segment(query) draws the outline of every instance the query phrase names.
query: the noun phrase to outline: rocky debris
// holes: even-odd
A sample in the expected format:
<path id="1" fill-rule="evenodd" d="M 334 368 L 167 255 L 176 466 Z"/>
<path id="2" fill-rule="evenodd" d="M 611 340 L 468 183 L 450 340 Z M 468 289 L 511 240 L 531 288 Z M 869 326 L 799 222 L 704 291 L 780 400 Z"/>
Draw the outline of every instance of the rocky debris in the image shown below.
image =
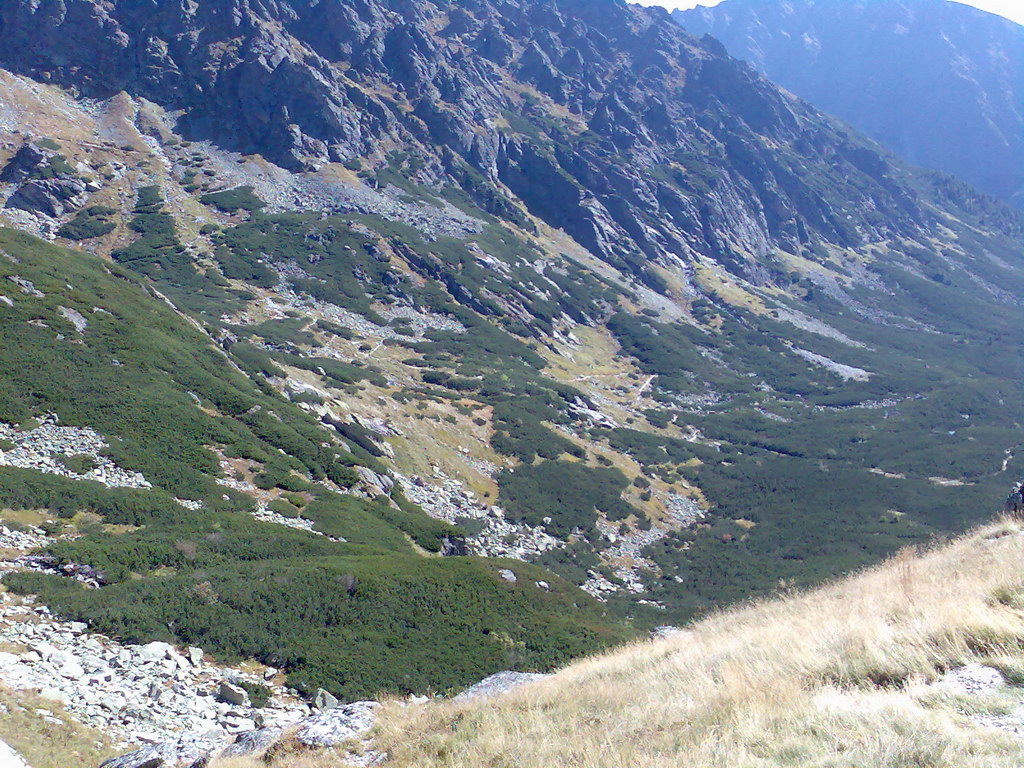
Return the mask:
<path id="1" fill-rule="evenodd" d="M 517 577 L 515 573 L 509 569 L 501 569 L 498 573 L 501 578 L 508 582 L 513 583 L 517 583 Z"/>
<path id="2" fill-rule="evenodd" d="M 855 348 L 866 348 L 865 344 L 853 339 L 819 319 L 811 317 L 781 303 L 772 310 L 772 314 L 781 320 L 790 323 L 800 329 L 826 337 Z"/>
<path id="3" fill-rule="evenodd" d="M 315 715 L 300 722 L 295 732 L 295 739 L 305 746 L 313 748 L 334 748 L 367 732 L 373 725 L 379 704 L 377 702 L 365 701 L 337 706 Z"/>
<path id="4" fill-rule="evenodd" d="M 621 586 L 614 583 L 598 572 L 593 570 L 587 570 L 588 579 L 579 587 L 584 591 L 596 598 L 603 601 L 621 590 Z"/>
<path id="5" fill-rule="evenodd" d="M 315 530 L 315 522 L 300 516 L 292 517 L 282 515 L 269 509 L 264 499 L 259 499 L 252 512 L 252 516 L 258 520 L 284 526 L 303 531 L 319 536 L 325 537 L 340 544 L 346 542 L 345 538 L 328 536 L 322 532 Z M 217 481 L 226 486 L 231 481 Z"/>
<path id="6" fill-rule="evenodd" d="M 796 355 L 835 374 L 844 380 L 865 381 L 869 380 L 872 374 L 865 370 L 838 362 L 820 354 L 791 345 L 787 345 Z"/>
<path id="7" fill-rule="evenodd" d="M 314 278 L 294 261 L 272 263 L 268 265 L 278 273 L 279 280 L 274 290 L 275 299 L 265 299 L 265 305 L 273 313 L 299 312 L 306 315 L 316 314 L 365 338 L 396 339 L 410 339 L 408 335 L 398 332 L 395 327 L 379 325 L 354 312 L 296 291 L 293 287 L 291 280 L 310 280 Z M 413 337 L 421 338 L 429 331 L 437 330 L 458 333 L 466 333 L 466 327 L 452 317 L 408 306 L 390 306 L 378 305 L 373 309 L 384 318 L 401 320 L 401 324 L 412 329 Z"/>
<path id="8" fill-rule="evenodd" d="M 997 669 L 977 663 L 972 663 L 953 669 L 942 676 L 936 685 L 951 691 L 972 695 L 997 690 L 1008 685 L 1002 673 Z"/>
<path id="9" fill-rule="evenodd" d="M 464 701 L 479 698 L 491 697 L 507 693 L 520 686 L 543 679 L 550 676 L 546 674 L 505 671 L 490 676 L 463 691 L 454 697 L 454 701 Z"/>
<path id="10" fill-rule="evenodd" d="M 76 177 L 59 177 L 50 179 L 35 179 L 25 182 L 7 199 L 6 207 L 19 209 L 34 213 L 38 213 L 55 218 L 59 218 L 80 208 L 86 202 L 91 186 L 85 181 Z"/>
<path id="11" fill-rule="evenodd" d="M 124 744 L 152 744 L 167 739 L 169 734 L 187 734 L 174 739 L 201 753 L 210 744 L 226 744 L 233 734 L 255 729 L 258 723 L 268 726 L 295 723 L 310 711 L 294 692 L 267 681 L 258 675 L 207 663 L 197 648 L 183 654 L 164 642 L 141 646 L 123 645 L 101 635 L 88 634 L 84 624 L 55 620 L 46 608 L 10 595 L 0 595 L 0 643 L 25 651 L 0 655 L 0 682 L 16 690 L 32 690 L 62 703 L 70 715 L 80 722 L 107 732 L 114 740 Z M 269 686 L 272 695 L 268 705 L 260 710 L 244 703 L 230 703 L 217 700 L 225 684 L 242 691 L 238 683 L 244 680 Z"/>
<path id="12" fill-rule="evenodd" d="M 435 330 L 456 333 L 466 333 L 467 329 L 462 323 L 446 315 L 430 312 L 410 306 L 389 306 L 380 308 L 379 313 L 389 321 L 396 320 L 411 328 L 416 336 L 422 336 L 428 331 Z"/>
<path id="13" fill-rule="evenodd" d="M 542 526 L 534 527 L 524 523 L 514 523 L 506 520 L 504 510 L 497 506 L 486 507 L 479 503 L 472 492 L 466 489 L 461 482 L 448 477 L 436 467 L 434 473 L 437 482 L 430 482 L 418 476 L 408 478 L 396 474 L 406 496 L 421 507 L 431 516 L 455 524 L 461 519 L 479 520 L 485 525 L 480 532 L 465 538 L 466 548 L 469 553 L 482 556 L 503 557 L 525 561 L 534 560 L 548 550 L 565 546 L 565 542 L 548 534 Z"/>
<path id="14" fill-rule="evenodd" d="M 674 493 L 670 493 L 665 496 L 663 502 L 664 506 L 671 516 L 679 523 L 684 526 L 689 526 L 694 524 L 704 516 L 704 512 L 696 501 L 689 497 Z"/>
<path id="15" fill-rule="evenodd" d="M 602 553 L 602 559 L 615 564 L 613 571 L 616 577 L 622 581 L 624 586 L 617 589 L 624 589 L 633 594 L 640 594 L 647 591 L 639 575 L 640 569 L 655 570 L 656 565 L 642 554 L 643 549 L 664 538 L 669 532 L 665 529 L 654 525 L 649 530 L 635 529 L 626 534 L 619 534 L 617 527 L 610 522 L 599 520 L 597 525 L 605 539 L 612 545 Z M 586 590 L 599 599 L 604 599 L 608 593 L 606 586 L 598 580 L 591 578 L 586 584 L 591 588 Z"/>
<path id="16" fill-rule="evenodd" d="M 98 433 L 89 428 L 62 426 L 53 414 L 42 418 L 37 426 L 29 430 L 21 430 L 14 426 L 0 422 L 0 439 L 14 443 L 14 449 L 0 451 L 0 465 L 28 469 L 75 479 L 84 479 L 97 481 L 109 487 L 152 488 L 141 473 L 120 468 L 102 452 L 109 446 Z M 76 456 L 87 457 L 93 465 L 80 472 L 72 471 L 60 458 Z"/>
<path id="17" fill-rule="evenodd" d="M 686 633 L 687 630 L 676 626 L 668 625 L 663 625 L 653 628 L 650 632 L 650 636 L 652 640 L 666 639 L 679 636 Z"/>
<path id="18" fill-rule="evenodd" d="M 37 298 L 43 298 L 44 294 L 38 290 L 32 282 L 17 275 L 9 276 L 9 280 L 19 287 L 24 294 Z"/>
<path id="19" fill-rule="evenodd" d="M 0 740 L 0 768 L 28 768 L 27 763 L 8 745 L 4 742 Z"/>
<path id="20" fill-rule="evenodd" d="M 252 186 L 256 196 L 266 203 L 267 213 L 308 210 L 334 214 L 360 214 L 377 216 L 411 226 L 428 238 L 449 237 L 463 239 L 482 230 L 483 224 L 479 219 L 443 200 L 415 200 L 392 185 L 377 190 L 358 180 L 350 182 L 336 179 L 327 174 L 294 174 L 280 167 L 261 162 L 251 162 L 236 153 L 227 151 L 209 142 L 196 142 L 191 149 L 201 148 L 217 178 L 226 187 Z M 190 156 L 175 165 L 180 174 L 192 169 Z"/>
<path id="21" fill-rule="evenodd" d="M 97 588 L 107 583 L 106 577 L 101 572 L 89 565 L 74 563 L 61 563 L 55 558 L 45 555 L 26 555 L 0 564 L 0 570 L 21 570 L 53 574 L 72 579 L 89 588 Z"/>
<path id="22" fill-rule="evenodd" d="M 925 691 L 938 691 L 952 693 L 957 696 L 980 697 L 1004 691 L 1008 688 L 1008 682 L 1000 670 L 978 663 L 970 663 L 961 667 L 950 670 L 936 682 L 926 687 Z M 968 718 L 978 725 L 1024 736 L 1024 701 L 1020 701 L 1018 695 L 1018 704 L 1009 711 L 998 714 L 990 714 L 976 711 L 968 714 Z"/>
<path id="23" fill-rule="evenodd" d="M 26 551 L 43 547 L 50 543 L 52 539 L 46 535 L 42 529 L 34 526 L 26 526 L 16 529 L 0 524 L 0 550 L 9 549 Z"/>
<path id="24" fill-rule="evenodd" d="M 273 726 L 249 730 L 232 739 L 222 735 L 212 738 L 203 738 L 190 733 L 157 744 L 149 745 L 103 763 L 101 768 L 196 768 L 207 765 L 211 760 L 245 756 L 260 756 L 285 739 L 290 739 L 307 749 L 337 749 L 365 735 L 374 724 L 376 711 L 379 706 L 377 702 L 366 701 L 342 705 L 300 720 L 289 726 Z M 365 739 L 354 752 L 346 752 L 337 757 L 347 765 L 368 766 L 381 764 L 384 756 L 372 750 Z"/>

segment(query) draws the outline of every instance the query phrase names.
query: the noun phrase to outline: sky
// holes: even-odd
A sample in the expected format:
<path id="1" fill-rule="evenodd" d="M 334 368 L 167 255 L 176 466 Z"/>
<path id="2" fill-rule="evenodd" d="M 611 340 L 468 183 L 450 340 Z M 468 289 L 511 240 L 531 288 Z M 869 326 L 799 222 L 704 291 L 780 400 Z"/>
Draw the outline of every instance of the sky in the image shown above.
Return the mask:
<path id="1" fill-rule="evenodd" d="M 1024 25 L 1024 1 L 1020 0 L 963 0 L 963 4 L 970 5 L 1006 17 Z M 714 6 L 723 0 L 629 0 L 633 2 L 638 2 L 643 5 L 661 5 L 670 9 L 679 8 L 690 8 L 700 5 Z"/>

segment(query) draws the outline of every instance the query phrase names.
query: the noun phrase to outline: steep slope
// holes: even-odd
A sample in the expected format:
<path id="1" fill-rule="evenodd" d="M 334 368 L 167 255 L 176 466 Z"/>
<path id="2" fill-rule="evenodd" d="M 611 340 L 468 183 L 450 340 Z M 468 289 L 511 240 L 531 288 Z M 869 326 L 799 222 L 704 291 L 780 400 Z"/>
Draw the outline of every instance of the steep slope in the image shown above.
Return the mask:
<path id="1" fill-rule="evenodd" d="M 686 36 L 663 11 L 630 7 L 620 0 L 566 0 L 438 3 L 404 0 L 244 3 L 151 4 L 134 0 L 40 4 L 21 0 L 5 5 L 0 21 L 0 66 L 104 99 L 122 90 L 182 112 L 177 128 L 188 139 L 212 139 L 239 152 L 256 152 L 294 169 L 323 162 L 369 160 L 376 169 L 393 153 L 411 152 L 411 169 L 421 181 L 455 180 L 491 213 L 521 223 L 523 213 L 508 192 L 532 213 L 607 261 L 635 272 L 657 288 L 656 263 L 692 260 L 696 254 L 719 255 L 737 271 L 765 280 L 763 260 L 775 246 L 793 250 L 819 239 L 845 246 L 921 231 L 929 217 L 911 192 L 887 179 L 892 171 L 879 153 L 726 58 L 719 46 Z M 831 166 L 827 184 L 812 169 Z"/>
<path id="2" fill-rule="evenodd" d="M 97 569 L 115 583 L 86 591 L 58 573 L 12 575 L 4 583 L 127 640 L 171 639 L 280 666 L 308 694 L 322 686 L 348 697 L 456 686 L 501 667 L 533 672 L 624 637 L 627 630 L 686 620 L 730 602 L 828 578 L 973 522 L 1000 503 L 1020 469 L 1022 226 L 1013 211 L 948 177 L 911 171 L 876 145 L 776 88 L 712 44 L 690 38 L 665 14 L 606 0 L 552 2 L 170 3 L 18 2 L 2 6 L 0 56 L 15 73 L 0 71 L 2 218 L 67 249 L 32 244 L 9 269 L 35 289 L 7 280 L 0 313 L 26 341 L 11 352 L 10 441 L 27 441 L 47 414 L 106 438 L 114 467 L 159 487 L 80 499 L 77 479 L 53 487 L 28 468 L 17 471 L 6 506 L 117 511 L 104 527 L 79 519 L 72 542 L 48 542 L 48 556 Z M 31 294 L 80 261 L 151 293 L 110 329 L 90 309 Z M 77 350 L 95 324 L 111 334 L 111 348 Z M 79 476 L 111 467 L 92 456 L 68 457 Z M 187 345 L 156 332 L 172 321 L 195 334 Z M 159 388 L 161 407 L 148 412 L 136 381 Z M 24 365 L 44 351 L 52 365 Z M 80 340 L 73 313 L 89 322 Z"/>
<path id="3" fill-rule="evenodd" d="M 724 43 L 730 53 L 820 109 L 840 117 L 912 163 L 954 174 L 991 194 L 1021 206 L 1024 199 L 1024 26 L 962 4 L 943 0 L 887 0 L 869 3 L 839 3 L 822 0 L 728 0 L 716 6 L 673 12 L 678 22 L 695 35 L 709 34 Z"/>
<path id="4" fill-rule="evenodd" d="M 295 405 L 250 378 L 200 332 L 122 269 L 6 229 L 0 231 L 0 358 L 0 507 L 9 510 L 47 509 L 72 524 L 51 546 L 42 571 L 8 574 L 4 584 L 15 592 L 40 594 L 66 618 L 87 621 L 95 630 L 137 642 L 158 639 L 202 646 L 224 658 L 254 657 L 286 670 L 291 684 L 312 693 L 320 686 L 352 698 L 386 689 L 409 691 L 466 684 L 509 665 L 512 648 L 525 666 L 543 666 L 625 636 L 586 596 L 540 570 L 515 564 L 423 556 L 456 531 L 413 508 L 355 494 L 359 469 L 378 466 L 370 455 L 331 437 Z M 85 565 L 86 584 L 61 576 L 71 564 Z M 497 571 L 511 566 L 524 578 L 517 586 L 500 577 Z M 534 585 L 543 577 L 552 582 L 546 591 Z"/>
<path id="5" fill-rule="evenodd" d="M 388 766 L 447 767 L 497 765 L 611 768 L 658 766 L 692 766 L 732 768 L 849 765 L 901 768 L 1010 768 L 1024 760 L 1020 726 L 1024 711 L 1021 588 L 1024 537 L 1019 521 L 988 526 L 950 545 L 922 554 L 907 552 L 880 567 L 814 592 L 783 597 L 718 615 L 668 638 L 641 643 L 573 665 L 548 678 L 494 699 L 409 706 L 396 703 L 387 706 L 375 734 L 375 748 L 388 750 Z M 270 765 L 293 768 L 329 764 L 300 756 L 283 756 Z M 233 762 L 234 768 L 265 763 Z"/>

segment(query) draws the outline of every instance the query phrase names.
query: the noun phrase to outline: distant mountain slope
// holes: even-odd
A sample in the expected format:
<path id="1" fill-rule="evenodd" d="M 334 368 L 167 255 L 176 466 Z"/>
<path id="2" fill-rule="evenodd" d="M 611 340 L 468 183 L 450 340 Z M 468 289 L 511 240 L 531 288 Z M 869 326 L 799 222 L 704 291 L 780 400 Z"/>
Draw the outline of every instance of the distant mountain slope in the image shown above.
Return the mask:
<path id="1" fill-rule="evenodd" d="M 951 173 L 1000 198 L 1024 206 L 1024 26 L 959 3 L 942 0 L 876 0 L 872 2 L 836 2 L 829 0 L 727 0 L 719 5 L 674 12 L 675 19 L 694 35 L 709 34 L 721 41 L 733 56 L 750 62 L 758 71 L 817 107 L 843 119 L 914 164 Z"/>

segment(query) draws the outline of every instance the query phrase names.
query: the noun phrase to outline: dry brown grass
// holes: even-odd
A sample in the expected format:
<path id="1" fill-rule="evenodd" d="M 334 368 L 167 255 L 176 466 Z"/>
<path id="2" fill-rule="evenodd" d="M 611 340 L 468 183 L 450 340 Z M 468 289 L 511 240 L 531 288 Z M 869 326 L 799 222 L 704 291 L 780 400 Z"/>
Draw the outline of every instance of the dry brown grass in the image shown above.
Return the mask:
<path id="1" fill-rule="evenodd" d="M 0 687 L 0 738 L 11 746 L 34 768 L 95 768 L 105 759 L 115 754 L 104 734 L 77 724 L 65 713 L 58 703 L 26 693 L 17 693 Z"/>
<path id="2" fill-rule="evenodd" d="M 1024 580 L 1024 524 L 1005 520 L 925 555 L 902 553 L 884 565 L 812 592 L 729 610 L 698 623 L 689 632 L 665 641 L 640 643 L 572 665 L 551 678 L 495 700 L 463 703 L 437 702 L 419 707 L 388 701 L 375 734 L 378 747 L 387 750 L 394 768 L 611 768 L 677 766 L 691 768 L 771 768 L 789 766 L 832 768 L 1005 768 L 1024 765 L 1024 739 L 973 724 L 965 713 L 1011 707 L 1024 691 L 1004 693 L 1000 702 L 943 695 L 928 685 L 944 670 L 973 660 L 993 664 L 1021 679 L 1024 668 L 1024 603 L 1016 596 Z M 332 764 L 329 757 L 283 760 L 288 768 L 317 768 Z"/>

